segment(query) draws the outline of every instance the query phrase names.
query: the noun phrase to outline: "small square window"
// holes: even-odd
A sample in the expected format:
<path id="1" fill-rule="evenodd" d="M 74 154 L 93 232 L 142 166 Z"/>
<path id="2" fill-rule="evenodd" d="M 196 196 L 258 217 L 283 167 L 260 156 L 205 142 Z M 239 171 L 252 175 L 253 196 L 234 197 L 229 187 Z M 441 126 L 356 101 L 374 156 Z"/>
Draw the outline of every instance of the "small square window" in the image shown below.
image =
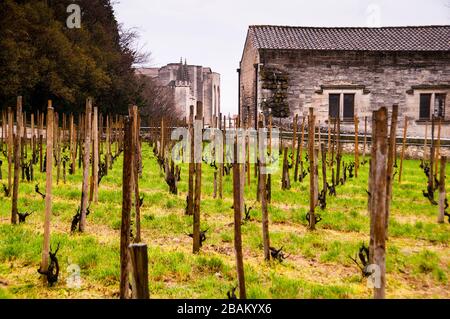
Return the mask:
<path id="1" fill-rule="evenodd" d="M 339 118 L 340 116 L 340 94 L 329 94 L 329 114 L 330 118 Z"/>
<path id="2" fill-rule="evenodd" d="M 354 106 L 355 94 L 344 94 L 344 104 L 343 115 L 344 119 L 354 119 Z"/>
<path id="3" fill-rule="evenodd" d="M 420 111 L 419 118 L 425 120 L 429 120 L 430 118 L 430 112 L 431 98 L 432 94 L 427 93 L 425 94 L 420 94 Z"/>

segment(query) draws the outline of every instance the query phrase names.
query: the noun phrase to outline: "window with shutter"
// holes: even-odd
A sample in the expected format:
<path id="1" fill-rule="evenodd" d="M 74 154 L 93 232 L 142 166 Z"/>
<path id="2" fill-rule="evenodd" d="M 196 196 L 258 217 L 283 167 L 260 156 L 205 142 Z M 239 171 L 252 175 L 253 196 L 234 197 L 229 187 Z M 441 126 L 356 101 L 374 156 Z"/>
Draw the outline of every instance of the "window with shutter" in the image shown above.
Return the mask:
<path id="1" fill-rule="evenodd" d="M 340 117 L 340 94 L 329 94 L 329 116 L 332 118 L 336 118 Z"/>
<path id="2" fill-rule="evenodd" d="M 344 119 L 353 119 L 354 117 L 354 106 L 355 94 L 344 94 L 344 104 L 343 115 Z"/>

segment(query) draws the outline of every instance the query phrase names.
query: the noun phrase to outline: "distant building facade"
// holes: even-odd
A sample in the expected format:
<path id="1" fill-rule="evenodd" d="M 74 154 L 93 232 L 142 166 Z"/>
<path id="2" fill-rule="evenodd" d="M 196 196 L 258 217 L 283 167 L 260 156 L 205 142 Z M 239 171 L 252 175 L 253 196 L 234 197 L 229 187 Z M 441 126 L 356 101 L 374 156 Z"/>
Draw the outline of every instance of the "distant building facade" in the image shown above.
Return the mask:
<path id="1" fill-rule="evenodd" d="M 404 115 L 408 117 L 408 135 L 421 137 L 425 136 L 425 127 L 433 115 L 442 119 L 442 129 L 441 136 L 450 138 L 450 26 L 396 27 L 370 28 L 327 28 L 272 26 L 250 26 L 248 32 L 239 69 L 239 117 L 253 127 L 258 113 L 291 120 L 296 113 L 301 117 L 308 114 L 308 108 L 312 107 L 321 125 L 325 126 L 330 117 L 339 117 L 343 122 L 343 130 L 350 132 L 354 129 L 354 117 L 361 119 L 367 116 L 370 127 L 373 111 L 385 105 L 390 112 L 392 104 L 399 104 L 399 127 L 402 128 Z"/>
<path id="2" fill-rule="evenodd" d="M 220 74 L 212 71 L 211 68 L 207 67 L 193 65 L 189 65 L 181 60 L 180 63 L 172 63 L 160 68 L 140 68 L 136 70 L 137 74 L 150 77 L 156 79 L 161 86 L 167 86 L 173 90 L 175 105 L 182 116 L 188 119 L 190 106 L 194 105 L 194 112 L 197 101 L 203 102 L 203 111 L 205 126 L 216 127 L 217 119 L 221 113 L 220 102 Z"/>

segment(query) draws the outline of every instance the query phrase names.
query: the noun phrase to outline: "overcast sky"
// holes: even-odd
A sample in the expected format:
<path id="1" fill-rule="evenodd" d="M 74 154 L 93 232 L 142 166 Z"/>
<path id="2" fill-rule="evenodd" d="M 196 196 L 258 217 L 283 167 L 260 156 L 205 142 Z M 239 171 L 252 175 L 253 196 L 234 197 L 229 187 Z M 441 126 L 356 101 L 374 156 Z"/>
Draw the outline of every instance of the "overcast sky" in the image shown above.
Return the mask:
<path id="1" fill-rule="evenodd" d="M 249 25 L 260 24 L 307 26 L 385 26 L 450 24 L 450 0 L 313 0 L 144 0 L 116 0 L 115 9 L 118 21 L 128 28 L 137 28 L 141 35 L 140 44 L 144 50 L 151 52 L 150 66 L 160 66 L 179 61 L 180 57 L 187 58 L 188 64 L 208 66 L 214 71 L 221 74 L 221 100 L 222 114 L 237 114 L 237 73 L 247 31 Z"/>

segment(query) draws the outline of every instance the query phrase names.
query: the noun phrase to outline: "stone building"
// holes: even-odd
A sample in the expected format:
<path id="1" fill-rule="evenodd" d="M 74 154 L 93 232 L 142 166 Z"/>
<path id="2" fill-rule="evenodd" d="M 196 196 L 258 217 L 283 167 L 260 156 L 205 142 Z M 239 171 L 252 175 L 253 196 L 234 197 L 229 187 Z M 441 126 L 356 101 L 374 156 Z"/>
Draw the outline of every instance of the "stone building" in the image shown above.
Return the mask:
<path id="1" fill-rule="evenodd" d="M 339 116 L 343 123 L 343 130 L 351 132 L 354 127 L 353 121 L 355 116 L 361 119 L 368 116 L 370 125 L 372 112 L 382 106 L 391 107 L 394 103 L 399 105 L 399 128 L 403 127 L 403 116 L 408 117 L 408 136 L 424 137 L 426 124 L 433 115 L 442 119 L 442 137 L 450 137 L 450 26 L 424 26 L 368 28 L 330 28 L 271 26 L 249 26 L 239 70 L 239 88 L 240 96 L 239 115 L 242 121 L 248 121 L 253 127 L 258 112 L 292 120 L 293 114 L 306 115 L 311 106 L 322 126 L 326 126 L 330 116 Z"/>
<path id="2" fill-rule="evenodd" d="M 211 68 L 193 65 L 189 65 L 181 60 L 180 63 L 172 63 L 160 68 L 140 68 L 136 70 L 137 74 L 150 77 L 156 79 L 161 86 L 166 86 L 172 89 L 176 106 L 182 117 L 189 118 L 189 113 L 190 105 L 196 105 L 197 101 L 203 102 L 203 107 L 204 121 L 206 126 L 215 126 L 214 120 L 216 116 L 218 117 L 221 111 L 220 106 L 220 74 L 212 71 Z"/>

